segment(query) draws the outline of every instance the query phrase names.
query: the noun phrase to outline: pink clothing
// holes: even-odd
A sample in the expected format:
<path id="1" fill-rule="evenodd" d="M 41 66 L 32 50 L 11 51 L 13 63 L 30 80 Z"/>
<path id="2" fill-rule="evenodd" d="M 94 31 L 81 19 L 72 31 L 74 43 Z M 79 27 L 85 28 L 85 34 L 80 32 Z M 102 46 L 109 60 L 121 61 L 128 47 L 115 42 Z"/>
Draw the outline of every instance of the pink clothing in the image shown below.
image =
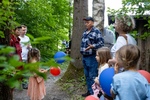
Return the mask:
<path id="1" fill-rule="evenodd" d="M 27 94 L 30 98 L 32 100 L 42 100 L 46 94 L 46 92 L 44 80 L 42 77 L 36 76 L 31 76 L 29 79 L 28 89 Z"/>
<path id="2" fill-rule="evenodd" d="M 101 90 L 102 90 L 99 84 L 94 83 L 92 86 L 93 92 L 94 92 L 93 96 L 98 98 L 98 95 Z"/>
<path id="3" fill-rule="evenodd" d="M 92 87 L 94 93 L 93 96 L 98 98 L 99 91 L 100 93 L 101 91 L 103 96 L 105 94 L 103 90 L 102 89 L 99 84 L 98 85 L 99 81 L 99 79 L 101 72 L 102 74 L 102 71 L 110 67 L 109 66 L 107 63 L 104 65 L 99 67 L 98 70 L 98 77 L 99 78 L 95 79 L 95 83 L 93 84 Z M 107 100 L 105 97 L 104 100 Z M 98 83 L 96 83 L 97 82 L 98 80 Z"/>

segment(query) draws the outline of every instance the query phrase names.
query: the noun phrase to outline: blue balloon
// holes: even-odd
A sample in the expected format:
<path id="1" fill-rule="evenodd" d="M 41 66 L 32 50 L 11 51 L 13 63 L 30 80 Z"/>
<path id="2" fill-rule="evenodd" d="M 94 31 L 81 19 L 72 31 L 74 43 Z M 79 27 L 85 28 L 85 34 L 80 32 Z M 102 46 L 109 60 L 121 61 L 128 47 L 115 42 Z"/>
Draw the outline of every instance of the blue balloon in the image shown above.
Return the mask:
<path id="1" fill-rule="evenodd" d="M 62 51 L 58 51 L 54 56 L 55 61 L 60 64 L 64 62 L 65 60 L 65 58 L 63 58 L 67 55 Z"/>
<path id="2" fill-rule="evenodd" d="M 101 87 L 104 92 L 109 96 L 111 96 L 110 89 L 111 89 L 111 85 L 113 78 L 114 74 L 115 76 L 114 68 L 108 68 L 104 70 L 103 70 L 101 74 L 100 73 L 99 82 Z"/>

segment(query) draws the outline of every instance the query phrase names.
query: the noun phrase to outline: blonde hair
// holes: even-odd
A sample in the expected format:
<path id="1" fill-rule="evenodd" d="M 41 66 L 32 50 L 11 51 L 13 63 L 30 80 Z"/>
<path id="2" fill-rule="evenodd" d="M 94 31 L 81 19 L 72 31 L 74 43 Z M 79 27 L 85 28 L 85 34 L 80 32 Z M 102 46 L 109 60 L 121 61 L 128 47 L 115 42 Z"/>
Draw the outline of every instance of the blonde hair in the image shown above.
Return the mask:
<path id="1" fill-rule="evenodd" d="M 30 63 L 32 60 L 33 59 L 37 60 L 35 61 L 40 61 L 40 51 L 36 48 L 31 48 L 28 52 L 27 58 L 27 62 Z"/>
<path id="2" fill-rule="evenodd" d="M 118 14 L 115 18 L 115 19 L 117 22 L 117 27 L 125 32 L 127 32 L 127 33 L 131 31 L 135 28 L 135 22 L 133 18 L 131 16 Z"/>
<path id="3" fill-rule="evenodd" d="M 129 44 L 127 45 L 126 45 L 122 47 L 116 52 L 116 58 L 117 56 L 116 60 L 117 59 L 120 64 L 121 62 L 122 67 L 124 67 L 126 71 L 127 70 L 131 68 L 136 68 L 140 57 L 140 51 L 138 47 L 134 45 L 130 44 Z"/>
<path id="4" fill-rule="evenodd" d="M 97 53 L 99 57 L 99 65 L 102 64 L 107 63 L 110 58 L 111 60 L 111 53 L 109 48 L 107 47 L 102 47 L 98 49 L 97 52 Z"/>

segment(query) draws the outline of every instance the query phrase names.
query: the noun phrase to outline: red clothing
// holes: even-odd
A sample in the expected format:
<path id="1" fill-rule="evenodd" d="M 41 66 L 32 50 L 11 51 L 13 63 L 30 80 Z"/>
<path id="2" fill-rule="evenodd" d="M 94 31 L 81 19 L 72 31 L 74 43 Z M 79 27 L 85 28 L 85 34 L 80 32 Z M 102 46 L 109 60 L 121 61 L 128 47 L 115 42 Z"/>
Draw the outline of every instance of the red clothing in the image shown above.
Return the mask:
<path id="1" fill-rule="evenodd" d="M 21 61 L 22 61 L 21 52 L 22 54 L 22 49 L 20 43 L 20 38 L 15 36 L 14 34 L 11 34 L 10 39 L 10 46 L 14 47 L 16 51 L 15 50 L 15 54 L 17 54 L 19 56 L 20 60 Z M 20 66 L 19 69 L 22 69 L 22 66 Z"/>
<path id="2" fill-rule="evenodd" d="M 20 61 L 22 61 L 21 54 L 22 51 L 20 43 L 20 38 L 15 36 L 14 34 L 11 34 L 10 41 L 10 46 L 15 47 L 16 51 L 15 53 L 18 54 L 19 58 L 20 56 Z"/>

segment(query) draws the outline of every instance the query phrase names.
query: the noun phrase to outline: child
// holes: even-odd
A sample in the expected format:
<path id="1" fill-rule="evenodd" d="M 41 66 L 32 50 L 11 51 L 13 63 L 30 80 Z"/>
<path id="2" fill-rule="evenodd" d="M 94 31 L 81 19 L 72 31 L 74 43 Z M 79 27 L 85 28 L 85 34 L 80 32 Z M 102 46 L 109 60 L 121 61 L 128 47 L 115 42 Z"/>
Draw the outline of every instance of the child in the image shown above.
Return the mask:
<path id="1" fill-rule="evenodd" d="M 116 62 L 115 67 L 115 71 L 117 74 L 114 75 L 112 84 L 111 85 L 111 93 L 114 100 L 149 100 L 150 98 L 150 86 L 147 81 L 137 70 L 137 64 L 140 57 L 140 51 L 137 46 L 129 44 L 122 47 L 117 51 L 115 56 Z M 123 67 L 125 71 L 120 73 L 118 73 L 120 66 L 122 66 Z"/>
<path id="2" fill-rule="evenodd" d="M 32 76 L 30 76 L 29 81 L 27 94 L 30 98 L 32 100 L 42 100 L 46 94 L 45 84 L 44 83 L 44 79 L 41 77 L 35 74 Z M 35 48 L 31 48 L 28 53 L 27 58 L 27 62 L 30 63 L 34 63 L 39 62 L 40 58 L 40 52 L 39 50 Z M 43 73 L 47 72 L 47 70 L 41 69 L 39 67 L 39 71 Z"/>
<path id="3" fill-rule="evenodd" d="M 101 47 L 103 48 L 99 48 L 96 53 L 96 59 L 99 65 L 98 70 L 98 78 L 97 76 L 94 80 L 95 82 L 92 86 L 92 88 L 94 92 L 94 96 L 96 96 L 97 98 L 97 96 L 101 90 L 99 82 L 99 78 L 101 73 L 104 69 L 109 68 L 109 67 L 108 63 L 107 63 L 110 58 L 111 60 L 111 53 L 109 48 L 107 47 Z"/>

